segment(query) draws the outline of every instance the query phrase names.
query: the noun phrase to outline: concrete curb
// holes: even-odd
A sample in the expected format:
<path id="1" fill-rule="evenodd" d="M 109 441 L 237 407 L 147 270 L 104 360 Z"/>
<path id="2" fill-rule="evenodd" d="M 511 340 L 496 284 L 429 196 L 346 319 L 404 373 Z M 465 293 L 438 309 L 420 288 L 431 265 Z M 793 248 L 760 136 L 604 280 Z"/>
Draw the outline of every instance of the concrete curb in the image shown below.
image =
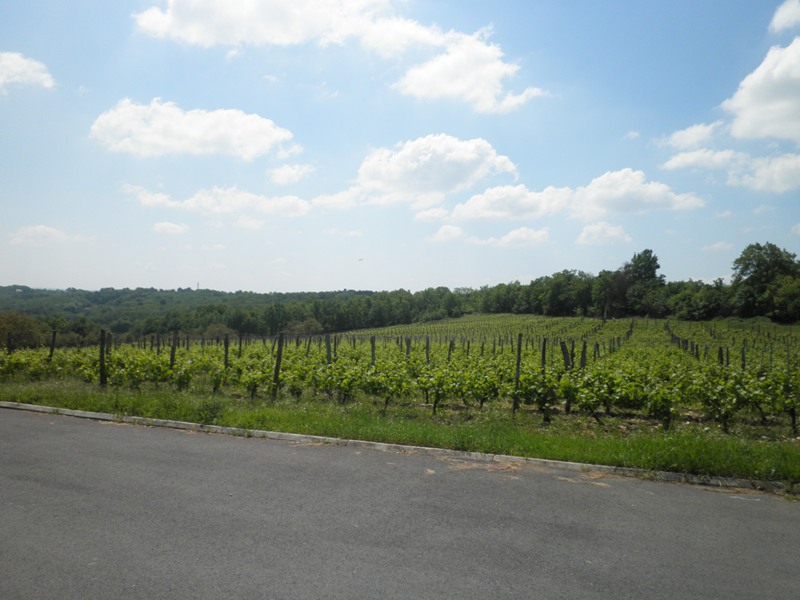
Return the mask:
<path id="1" fill-rule="evenodd" d="M 737 488 L 777 492 L 786 491 L 786 487 L 782 482 L 706 476 L 631 468 L 485 453 L 460 451 L 455 450 L 309 435 L 209 425 L 188 422 L 167 420 L 84 411 L 4 401 L 0 401 L 0 408 L 61 415 L 87 419 L 154 427 L 162 427 L 180 430 L 276 440 L 297 443 L 313 443 L 362 448 L 388 452 L 446 457 L 479 462 L 516 463 L 583 473 L 596 472 L 659 481 L 683 483 L 723 488 Z"/>

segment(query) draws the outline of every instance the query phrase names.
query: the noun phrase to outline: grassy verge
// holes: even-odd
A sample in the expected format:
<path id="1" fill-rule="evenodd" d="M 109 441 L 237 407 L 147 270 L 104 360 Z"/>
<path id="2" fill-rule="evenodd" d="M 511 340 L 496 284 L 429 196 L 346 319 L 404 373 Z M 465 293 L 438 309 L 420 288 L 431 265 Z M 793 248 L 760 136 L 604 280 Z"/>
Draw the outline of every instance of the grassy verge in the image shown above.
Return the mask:
<path id="1" fill-rule="evenodd" d="M 523 411 L 514 418 L 505 403 L 496 403 L 481 410 L 453 405 L 433 418 L 428 407 L 413 403 L 393 405 L 384 413 L 382 403 L 370 398 L 362 398 L 342 405 L 327 399 L 259 398 L 252 400 L 221 394 L 179 392 L 169 389 L 149 389 L 142 391 L 114 388 L 102 389 L 75 381 L 60 380 L 29 383 L 0 383 L 0 400 L 125 415 L 177 420 L 251 429 L 269 430 L 532 457 L 714 476 L 780 481 L 793 485 L 800 483 L 800 441 L 791 439 L 775 440 L 766 436 L 723 434 L 717 428 L 691 422 L 679 423 L 666 433 L 653 422 L 607 417 L 601 425 L 589 417 L 562 414 L 547 427 L 542 426 L 540 416 L 534 412 Z"/>

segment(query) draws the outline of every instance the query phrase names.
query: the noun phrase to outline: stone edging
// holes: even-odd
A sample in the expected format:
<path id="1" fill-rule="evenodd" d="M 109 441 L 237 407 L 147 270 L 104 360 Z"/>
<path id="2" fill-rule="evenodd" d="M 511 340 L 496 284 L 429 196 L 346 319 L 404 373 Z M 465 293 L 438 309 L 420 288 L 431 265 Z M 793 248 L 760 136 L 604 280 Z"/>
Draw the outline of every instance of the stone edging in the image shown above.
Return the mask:
<path id="1" fill-rule="evenodd" d="M 0 401 L 0 408 L 11 409 L 68 416 L 101 421 L 117 422 L 152 427 L 162 427 L 181 430 L 304 443 L 314 443 L 353 447 L 361 447 L 380 451 L 446 457 L 483 462 L 511 462 L 578 472 L 597 472 L 660 481 L 686 483 L 725 488 L 738 488 L 776 492 L 786 491 L 785 485 L 780 482 L 706 476 L 632 468 L 493 454 L 358 440 L 219 426 L 133 416 L 116 415 L 4 401 Z"/>

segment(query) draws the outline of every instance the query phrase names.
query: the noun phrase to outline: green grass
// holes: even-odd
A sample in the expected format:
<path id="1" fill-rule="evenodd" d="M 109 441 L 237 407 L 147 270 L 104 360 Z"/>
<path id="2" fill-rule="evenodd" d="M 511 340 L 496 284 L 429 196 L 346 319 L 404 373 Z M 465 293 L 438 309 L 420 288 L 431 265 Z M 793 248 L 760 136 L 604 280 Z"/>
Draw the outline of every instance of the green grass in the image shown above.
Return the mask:
<path id="1" fill-rule="evenodd" d="M 793 485 L 800 483 L 800 440 L 762 434 L 769 433 L 743 424 L 724 435 L 716 425 L 687 419 L 678 422 L 666 433 L 655 421 L 610 416 L 601 425 L 588 416 L 558 414 L 551 425 L 543 426 L 541 415 L 526 407 L 514 417 L 505 402 L 467 409 L 451 402 L 434 418 L 428 406 L 412 401 L 391 405 L 387 411 L 382 410 L 383 403 L 364 396 L 342 405 L 325 397 L 247 399 L 226 393 L 177 392 L 172 389 L 151 387 L 140 391 L 111 387 L 104 389 L 68 379 L 37 382 L 0 384 L 0 400 L 106 413 L 195 422 L 257 430 L 268 430 L 540 458 L 701 475 L 777 481 Z"/>

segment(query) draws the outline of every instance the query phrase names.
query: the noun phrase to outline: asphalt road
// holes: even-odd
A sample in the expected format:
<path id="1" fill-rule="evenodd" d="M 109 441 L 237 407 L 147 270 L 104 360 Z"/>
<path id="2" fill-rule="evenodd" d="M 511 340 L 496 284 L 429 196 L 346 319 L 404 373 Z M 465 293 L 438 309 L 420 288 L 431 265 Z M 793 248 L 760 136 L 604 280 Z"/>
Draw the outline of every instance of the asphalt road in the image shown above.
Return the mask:
<path id="1" fill-rule="evenodd" d="M 800 597 L 800 503 L 769 495 L 502 464 L 491 464 L 370 450 L 202 434 L 0 409 L 0 599 L 81 599 L 366 598 L 491 598 L 648 599 L 669 598 L 772 599 Z"/>

